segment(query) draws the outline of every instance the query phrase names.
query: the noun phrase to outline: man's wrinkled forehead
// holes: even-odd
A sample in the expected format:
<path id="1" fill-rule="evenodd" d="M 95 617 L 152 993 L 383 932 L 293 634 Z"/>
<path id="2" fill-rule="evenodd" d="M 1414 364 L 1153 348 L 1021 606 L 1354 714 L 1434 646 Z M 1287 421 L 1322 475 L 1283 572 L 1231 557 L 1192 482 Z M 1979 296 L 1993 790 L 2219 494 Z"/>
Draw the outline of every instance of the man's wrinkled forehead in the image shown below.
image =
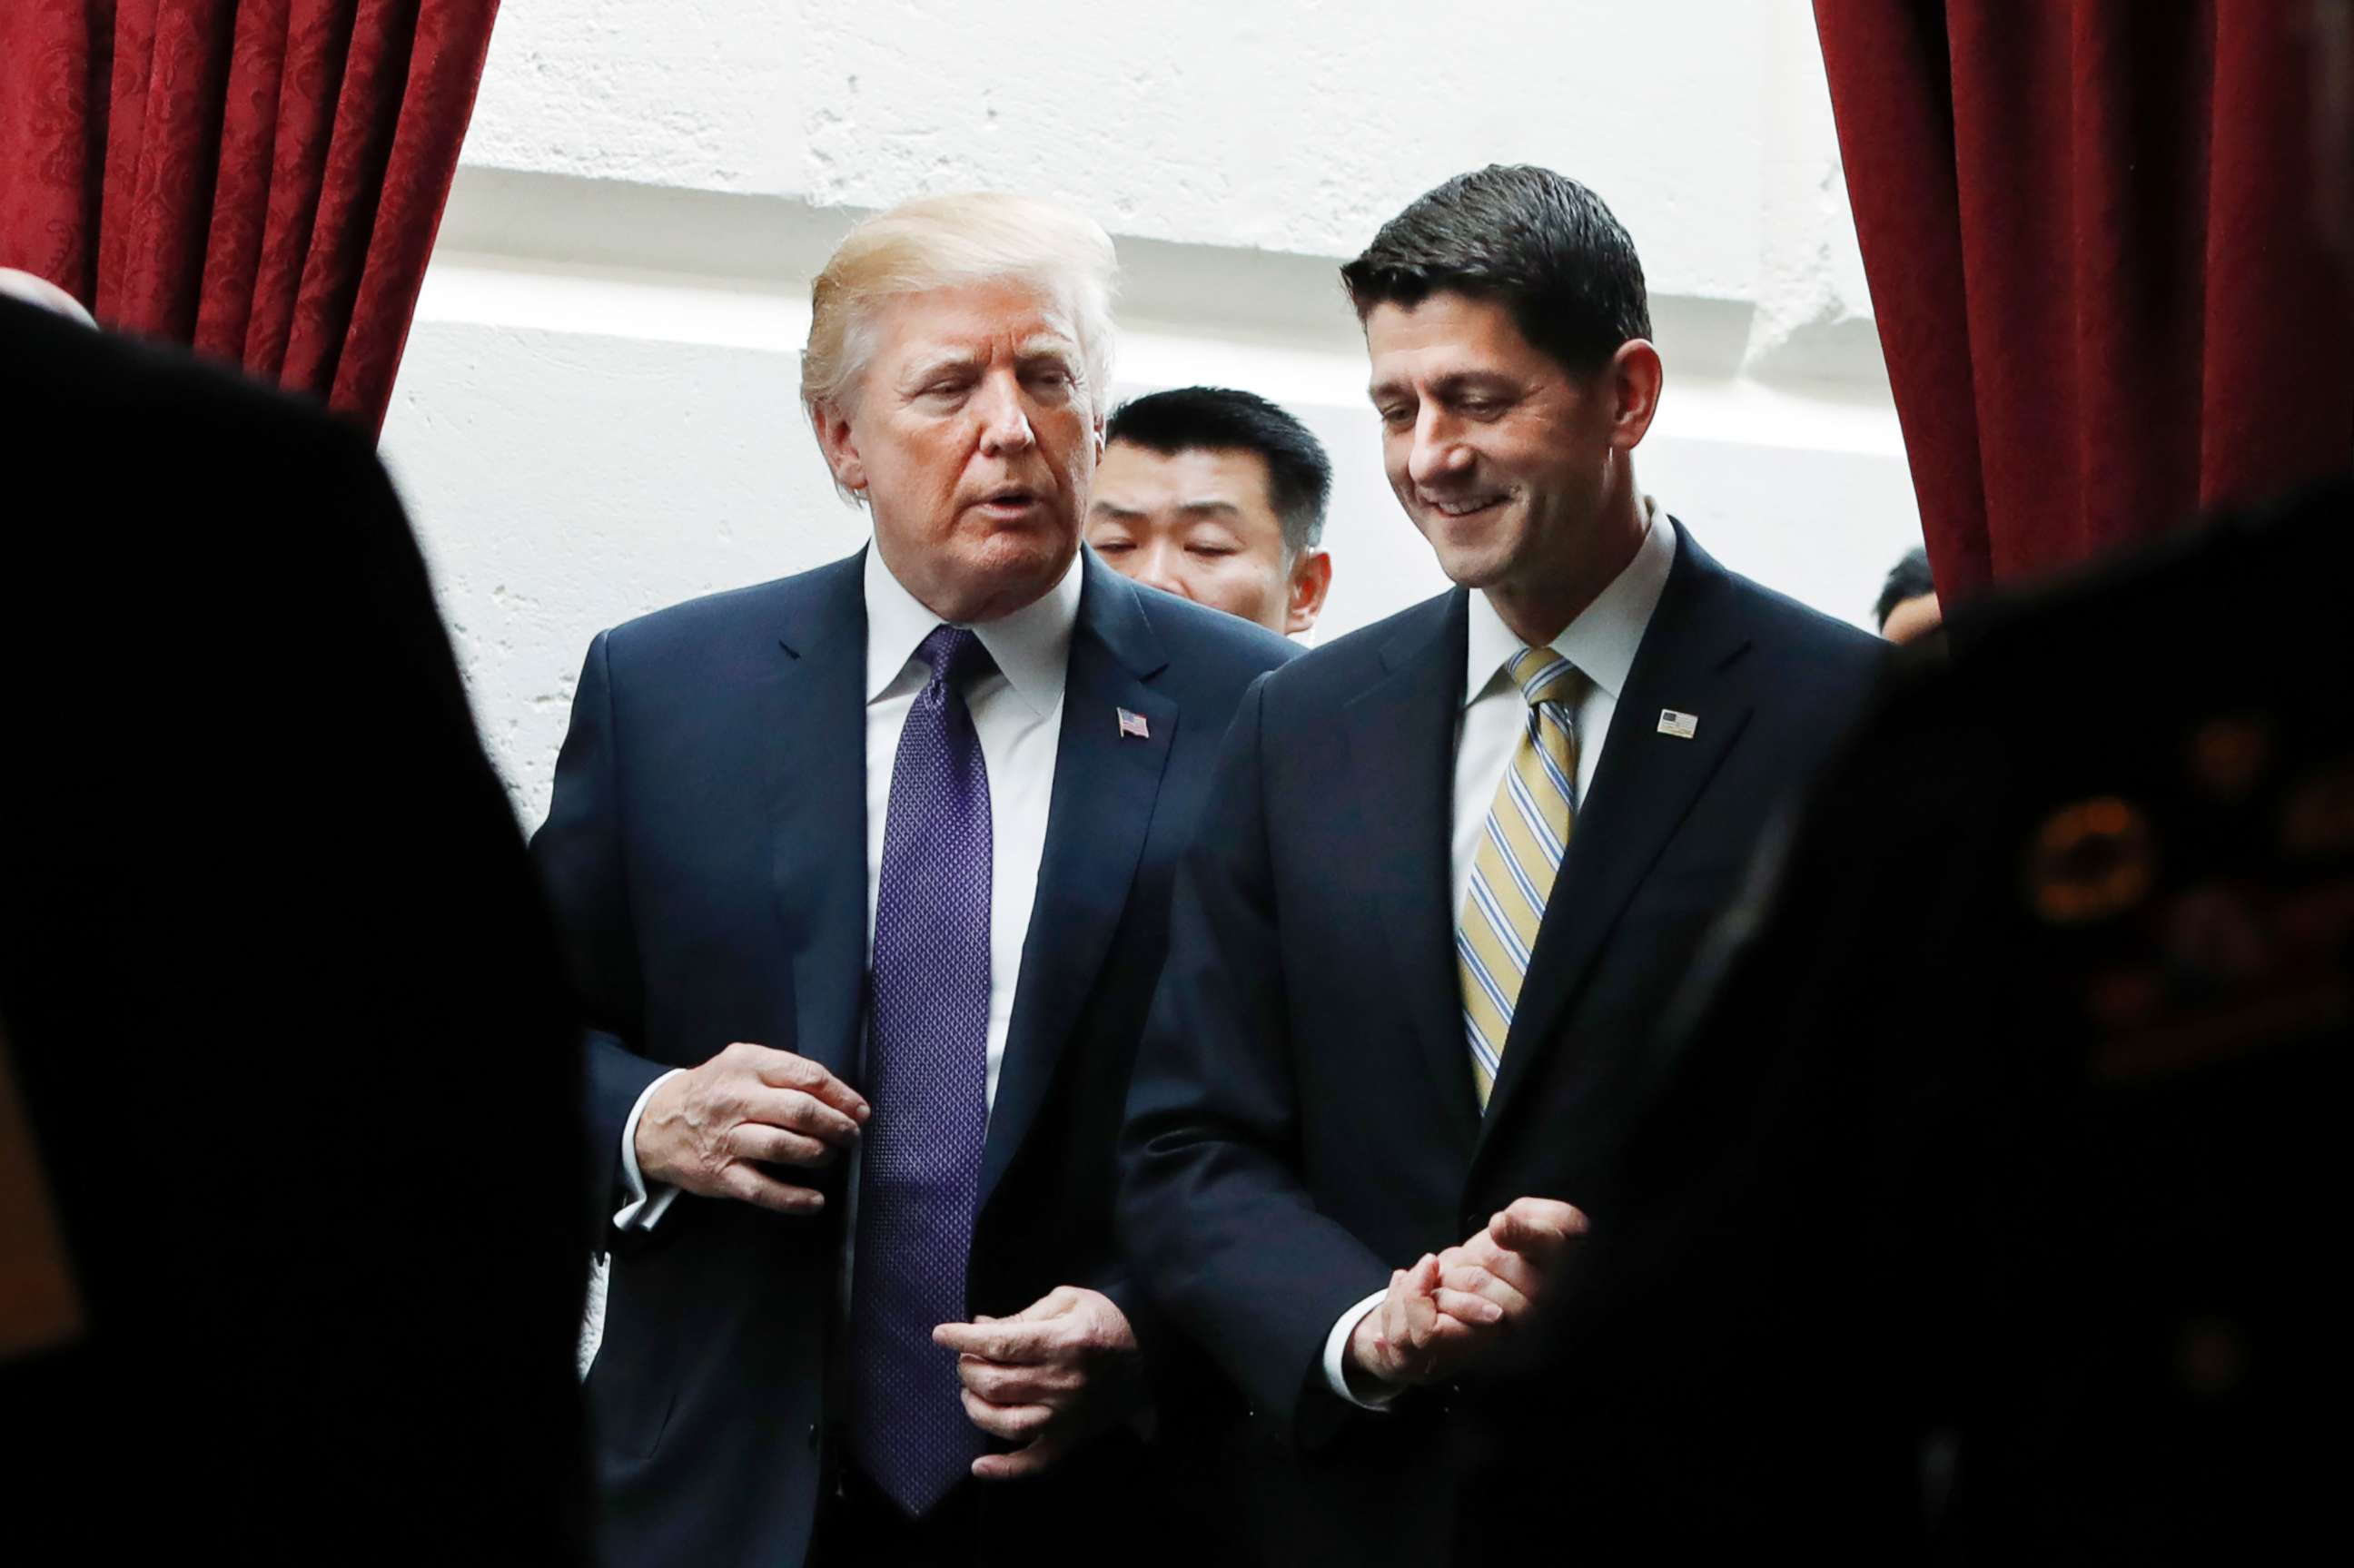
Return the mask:
<path id="1" fill-rule="evenodd" d="M 911 292 L 889 300 L 879 313 L 885 335 L 907 351 L 930 352 L 948 350 L 1066 354 L 1076 356 L 1079 350 L 1076 314 L 1058 295 L 1019 280 L 996 280 Z"/>

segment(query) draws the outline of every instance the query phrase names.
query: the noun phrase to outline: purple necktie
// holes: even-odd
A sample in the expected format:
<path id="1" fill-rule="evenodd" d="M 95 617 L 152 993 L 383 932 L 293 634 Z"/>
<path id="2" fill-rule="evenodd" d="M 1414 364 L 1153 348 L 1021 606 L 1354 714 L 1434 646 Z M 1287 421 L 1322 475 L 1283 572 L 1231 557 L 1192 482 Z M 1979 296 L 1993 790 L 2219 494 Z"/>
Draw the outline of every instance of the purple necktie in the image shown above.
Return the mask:
<path id="1" fill-rule="evenodd" d="M 966 1476 L 987 1442 L 962 1410 L 954 1353 L 931 1344 L 935 1325 L 965 1320 L 965 1281 L 986 1126 L 986 1050 L 990 1002 L 992 833 L 987 769 L 962 688 L 991 665 L 973 631 L 941 625 L 917 650 L 933 672 L 905 721 L 893 767 L 876 906 L 867 1056 L 872 1119 L 863 1134 L 851 1310 L 852 1451 L 869 1478 L 912 1516 L 922 1516 Z"/>

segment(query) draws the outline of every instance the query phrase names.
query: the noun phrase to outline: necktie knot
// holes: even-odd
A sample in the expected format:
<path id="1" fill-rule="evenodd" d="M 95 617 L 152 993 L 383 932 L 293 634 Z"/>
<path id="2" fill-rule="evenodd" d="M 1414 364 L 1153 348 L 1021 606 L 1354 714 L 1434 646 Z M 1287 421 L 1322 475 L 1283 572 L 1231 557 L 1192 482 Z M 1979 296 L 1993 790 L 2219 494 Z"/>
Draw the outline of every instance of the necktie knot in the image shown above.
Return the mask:
<path id="1" fill-rule="evenodd" d="M 1582 674 L 1575 665 L 1550 648 L 1525 649 L 1512 660 L 1509 673 L 1532 708 L 1545 703 L 1568 704 L 1574 699 Z"/>
<path id="2" fill-rule="evenodd" d="M 992 664 L 988 653 L 972 630 L 942 624 L 927 636 L 917 648 L 917 656 L 930 667 L 932 687 L 960 690 Z"/>

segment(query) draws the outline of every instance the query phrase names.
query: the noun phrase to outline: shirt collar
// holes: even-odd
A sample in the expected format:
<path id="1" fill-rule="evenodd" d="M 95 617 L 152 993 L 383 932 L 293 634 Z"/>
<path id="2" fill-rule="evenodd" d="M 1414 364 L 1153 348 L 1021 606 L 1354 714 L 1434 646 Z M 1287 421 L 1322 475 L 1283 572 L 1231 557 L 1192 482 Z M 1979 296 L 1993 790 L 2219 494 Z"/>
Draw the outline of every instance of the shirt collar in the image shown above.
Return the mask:
<path id="1" fill-rule="evenodd" d="M 1676 529 L 1651 497 L 1646 495 L 1646 533 L 1628 566 L 1550 643 L 1553 650 L 1575 665 L 1594 685 L 1616 700 L 1622 691 L 1643 635 L 1655 610 L 1676 555 Z M 1486 691 L 1523 646 L 1480 589 L 1470 593 L 1464 705 L 1468 706 Z"/>
<path id="2" fill-rule="evenodd" d="M 1075 552 L 1070 567 L 1051 590 L 1020 610 L 971 628 L 1017 695 L 1042 719 L 1054 714 L 1063 699 L 1070 645 L 1084 582 L 1081 552 Z M 871 704 L 901 674 L 925 638 L 943 621 L 901 584 L 884 561 L 880 548 L 870 544 L 864 568 L 864 589 L 867 619 L 865 698 Z"/>

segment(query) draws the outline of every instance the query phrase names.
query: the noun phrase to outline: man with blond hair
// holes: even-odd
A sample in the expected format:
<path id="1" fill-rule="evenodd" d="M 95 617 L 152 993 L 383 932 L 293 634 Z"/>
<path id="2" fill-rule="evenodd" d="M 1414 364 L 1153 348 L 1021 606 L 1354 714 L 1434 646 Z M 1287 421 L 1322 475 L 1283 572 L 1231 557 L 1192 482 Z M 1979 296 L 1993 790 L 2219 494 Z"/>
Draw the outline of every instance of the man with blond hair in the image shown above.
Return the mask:
<path id="1" fill-rule="evenodd" d="M 1108 407 L 1112 245 L 1097 225 L 1054 204 L 996 195 L 910 202 L 854 228 L 815 281 L 802 397 L 836 487 L 872 514 L 873 544 L 821 569 L 674 607 L 597 636 L 579 683 L 547 822 L 534 841 L 588 1005 L 593 1191 L 610 1250 L 609 1309 L 588 1380 L 609 1559 L 615 1563 L 976 1563 L 1087 1550 L 1176 1551 L 1147 1481 L 1139 1345 L 1153 1336 L 1112 1241 L 1113 1146 L 1135 1040 L 1162 960 L 1171 871 L 1207 789 L 1213 755 L 1246 686 L 1291 651 L 1274 634 L 1120 578 L 1079 545 Z"/>

